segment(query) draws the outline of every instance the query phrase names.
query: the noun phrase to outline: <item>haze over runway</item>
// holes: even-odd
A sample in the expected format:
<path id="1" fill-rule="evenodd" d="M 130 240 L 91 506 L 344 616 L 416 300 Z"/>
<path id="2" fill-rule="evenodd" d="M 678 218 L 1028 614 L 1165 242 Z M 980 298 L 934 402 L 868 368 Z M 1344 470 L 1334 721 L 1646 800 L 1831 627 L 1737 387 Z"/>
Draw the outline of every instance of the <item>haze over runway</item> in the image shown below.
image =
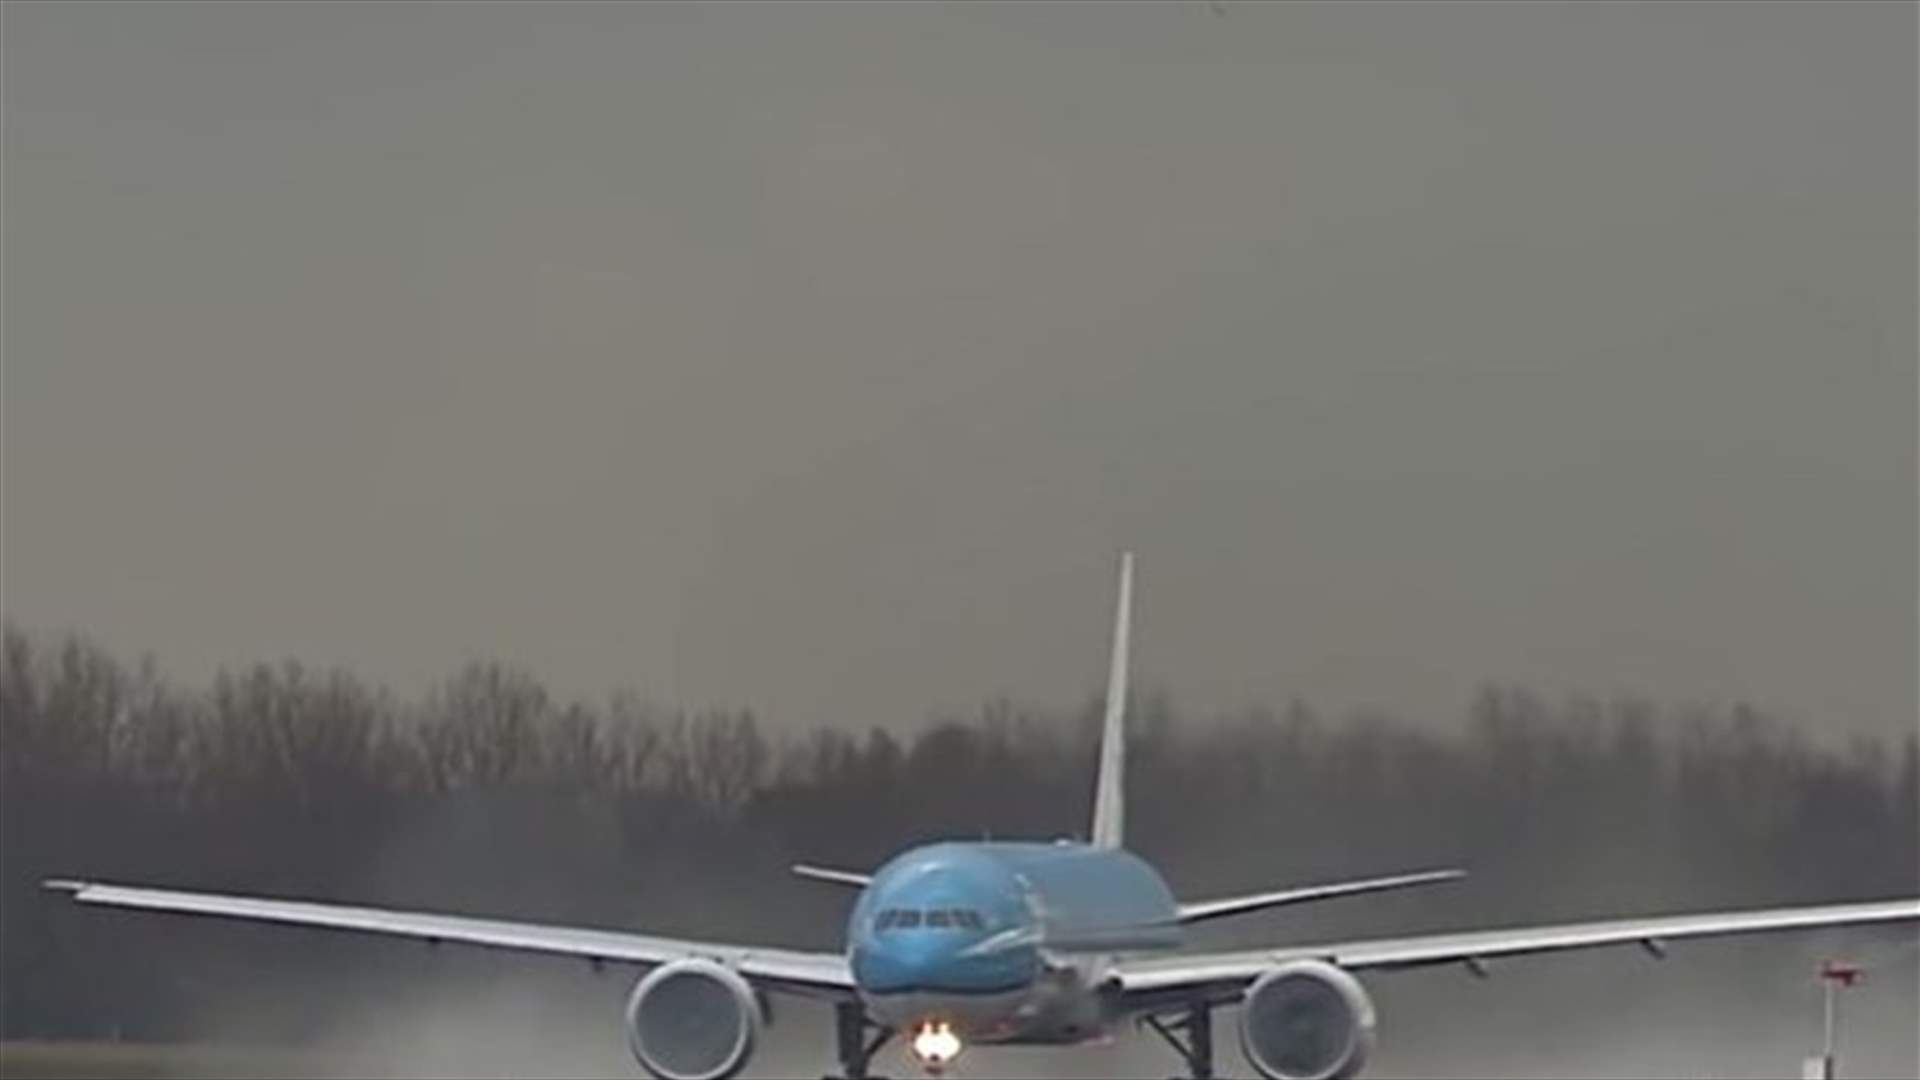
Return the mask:
<path id="1" fill-rule="evenodd" d="M 1200 710 L 1301 697 L 1444 719 L 1487 677 L 1561 689 L 1755 701 L 1837 735 L 1909 733 L 1915 718 L 1915 8 L 1910 5 L 805 5 L 12 5 L 4 7 L 4 394 L 0 396 L 5 614 L 29 627 L 80 629 L 190 677 L 258 657 L 341 663 L 410 692 L 482 653 L 525 664 L 568 693 L 631 684 L 664 701 L 755 706 L 773 724 L 905 725 L 994 695 L 1070 704 L 1094 691 L 1105 559 L 1125 544 L 1153 565 L 1139 676 Z"/>

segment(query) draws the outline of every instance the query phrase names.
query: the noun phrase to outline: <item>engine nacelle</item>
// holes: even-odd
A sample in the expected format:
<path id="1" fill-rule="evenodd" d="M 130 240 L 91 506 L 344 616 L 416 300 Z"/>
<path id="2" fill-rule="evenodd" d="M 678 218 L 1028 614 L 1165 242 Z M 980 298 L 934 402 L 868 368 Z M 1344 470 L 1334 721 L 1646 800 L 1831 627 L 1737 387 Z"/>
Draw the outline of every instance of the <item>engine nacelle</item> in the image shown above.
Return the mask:
<path id="1" fill-rule="evenodd" d="M 661 965 L 638 980 L 627 1002 L 625 1015 L 629 1045 L 640 1065 L 657 1080 L 721 1080 L 735 1076 L 748 1062 L 765 1021 L 765 1012 L 754 989 L 734 970 L 711 960 L 692 958 Z"/>
<path id="2" fill-rule="evenodd" d="M 1245 993 L 1240 1020 L 1240 1041 L 1245 1058 L 1267 1080 L 1342 1080 L 1358 1075 L 1372 1046 L 1376 1011 L 1364 988 L 1351 974 L 1332 964 L 1317 960 L 1284 962 L 1260 976 Z"/>

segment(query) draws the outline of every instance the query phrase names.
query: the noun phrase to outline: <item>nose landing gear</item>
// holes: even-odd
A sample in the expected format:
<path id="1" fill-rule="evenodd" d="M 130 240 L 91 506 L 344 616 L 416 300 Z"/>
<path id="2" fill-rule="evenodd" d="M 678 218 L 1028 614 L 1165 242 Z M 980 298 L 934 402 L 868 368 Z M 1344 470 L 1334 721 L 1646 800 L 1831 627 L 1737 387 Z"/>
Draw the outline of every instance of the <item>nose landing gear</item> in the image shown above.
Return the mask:
<path id="1" fill-rule="evenodd" d="M 1186 1063 L 1192 1080 L 1210 1080 L 1214 1078 L 1211 1006 L 1204 1004 L 1195 1004 L 1189 1008 L 1182 1019 L 1169 1023 L 1152 1014 L 1145 1015 L 1140 1018 L 1141 1023 L 1159 1035 Z"/>
<path id="2" fill-rule="evenodd" d="M 963 1047 L 963 1043 L 954 1032 L 950 1022 L 925 1020 L 916 1028 L 911 1043 L 911 1048 L 915 1057 L 930 1076 L 938 1076 L 952 1063 Z"/>
<path id="3" fill-rule="evenodd" d="M 883 1080 L 870 1074 L 868 1068 L 872 1056 L 890 1040 L 894 1034 L 891 1028 L 873 1024 L 868 1019 L 864 1009 L 858 1002 L 844 1002 L 835 1005 L 837 1055 L 841 1071 L 839 1077 L 829 1076 L 823 1080 Z M 867 1032 L 871 1027 L 876 1033 L 870 1037 Z"/>

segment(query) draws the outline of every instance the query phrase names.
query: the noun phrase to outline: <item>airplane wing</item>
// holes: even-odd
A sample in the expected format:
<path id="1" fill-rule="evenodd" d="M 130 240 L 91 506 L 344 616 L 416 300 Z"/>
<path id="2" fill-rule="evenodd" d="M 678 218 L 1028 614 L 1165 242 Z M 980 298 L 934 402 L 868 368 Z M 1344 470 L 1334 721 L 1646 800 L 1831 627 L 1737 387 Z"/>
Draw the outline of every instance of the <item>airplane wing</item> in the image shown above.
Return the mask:
<path id="1" fill-rule="evenodd" d="M 437 944 L 443 941 L 582 958 L 595 962 L 618 962 L 652 966 L 683 958 L 704 957 L 727 965 L 766 988 L 809 996 L 839 999 L 851 997 L 855 988 L 847 960 L 839 954 L 701 942 L 600 929 L 566 927 L 451 915 L 246 896 L 192 892 L 55 879 L 43 884 L 51 890 L 68 893 L 79 903 L 398 936 Z"/>
<path id="2" fill-rule="evenodd" d="M 1665 942 L 1684 938 L 1920 920 L 1920 897 L 1873 902 L 1623 919 L 1571 924 L 1416 936 L 1224 953 L 1180 955 L 1123 960 L 1111 971 L 1130 1009 L 1150 1009 L 1165 1001 L 1236 997 L 1245 985 L 1278 962 L 1319 958 L 1350 970 L 1393 969 L 1459 962 L 1484 975 L 1486 960 L 1517 955 L 1635 943 L 1658 956 L 1665 953 Z"/>

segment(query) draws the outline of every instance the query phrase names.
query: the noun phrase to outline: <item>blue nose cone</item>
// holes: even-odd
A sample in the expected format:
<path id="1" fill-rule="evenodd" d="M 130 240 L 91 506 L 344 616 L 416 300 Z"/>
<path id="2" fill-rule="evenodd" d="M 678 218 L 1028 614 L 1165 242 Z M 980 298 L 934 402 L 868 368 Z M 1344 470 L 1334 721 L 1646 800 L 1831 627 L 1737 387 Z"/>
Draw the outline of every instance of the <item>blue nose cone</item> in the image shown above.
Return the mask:
<path id="1" fill-rule="evenodd" d="M 878 994 L 918 992 L 981 994 L 1009 992 L 1027 984 L 1033 976 L 1036 958 L 1029 947 L 975 954 L 967 952 L 985 935 L 934 930 L 902 930 L 869 939 L 853 950 L 854 977 L 866 992 Z"/>
<path id="2" fill-rule="evenodd" d="M 1016 883 L 1006 871 L 976 848 L 960 845 L 938 845 L 910 852 L 882 869 L 854 913 L 850 929 L 852 972 L 863 991 L 872 994 L 931 993 L 992 994 L 1017 989 L 1031 981 L 1039 960 L 1031 947 L 980 947 L 983 943 L 1022 925 L 1027 917 Z"/>
<path id="3" fill-rule="evenodd" d="M 972 942 L 955 933 L 901 930 L 878 936 L 857 950 L 854 959 L 856 977 L 862 986 L 879 993 L 945 988 L 958 979 L 972 967 L 968 958 L 961 955 Z"/>

